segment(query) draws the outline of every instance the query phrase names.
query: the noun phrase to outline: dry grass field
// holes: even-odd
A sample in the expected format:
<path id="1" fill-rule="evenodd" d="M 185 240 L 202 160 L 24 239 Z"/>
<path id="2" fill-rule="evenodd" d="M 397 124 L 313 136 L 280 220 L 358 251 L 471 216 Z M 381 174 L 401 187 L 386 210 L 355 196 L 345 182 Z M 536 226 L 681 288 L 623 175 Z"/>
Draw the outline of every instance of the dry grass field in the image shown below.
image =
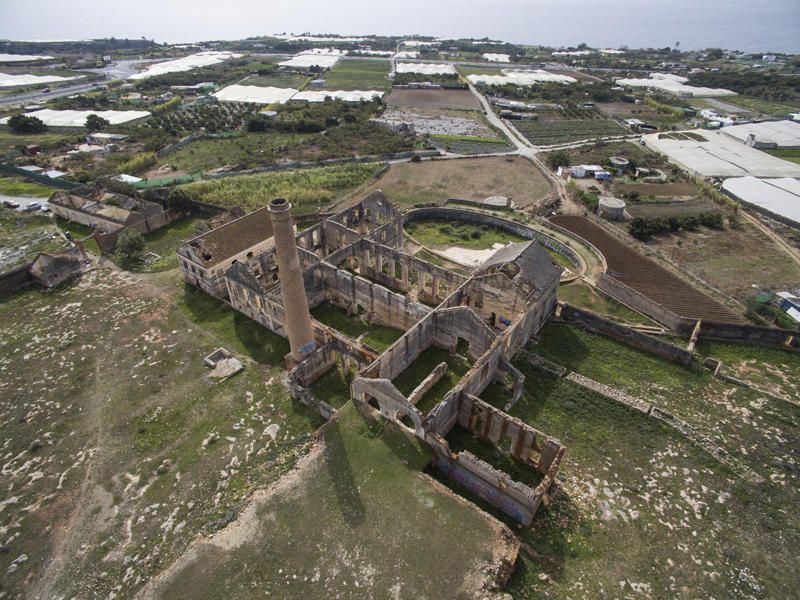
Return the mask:
<path id="1" fill-rule="evenodd" d="M 432 90 L 410 89 L 394 89 L 386 100 L 388 106 L 396 106 L 422 108 L 445 108 L 465 110 L 480 110 L 480 104 L 469 90 Z"/>
<path id="2" fill-rule="evenodd" d="M 542 201 L 550 192 L 551 186 L 544 176 L 527 160 L 517 157 L 498 157 L 395 164 L 380 178 L 365 189 L 364 194 L 381 189 L 391 201 L 408 206 L 426 203 L 444 204 L 448 198 L 481 199 L 496 195 L 511 197 L 519 208 L 528 208 Z"/>

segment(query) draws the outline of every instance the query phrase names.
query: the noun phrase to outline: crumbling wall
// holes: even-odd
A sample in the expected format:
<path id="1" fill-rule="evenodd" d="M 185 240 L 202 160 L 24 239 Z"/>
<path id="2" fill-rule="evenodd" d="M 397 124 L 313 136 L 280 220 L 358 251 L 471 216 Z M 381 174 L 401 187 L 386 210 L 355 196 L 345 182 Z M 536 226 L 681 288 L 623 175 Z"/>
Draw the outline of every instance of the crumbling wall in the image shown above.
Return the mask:
<path id="1" fill-rule="evenodd" d="M 597 278 L 597 287 L 622 303 L 638 311 L 664 326 L 682 335 L 688 335 L 695 322 L 681 317 L 618 280 L 603 273 Z"/>
<path id="2" fill-rule="evenodd" d="M 565 322 L 577 324 L 591 332 L 601 334 L 638 349 L 658 356 L 667 360 L 686 366 L 690 365 L 692 361 L 692 352 L 668 342 L 632 329 L 620 324 L 603 318 L 590 312 L 579 309 L 568 304 L 561 304 L 561 317 Z"/>
<path id="3" fill-rule="evenodd" d="M 323 262 L 315 268 L 319 274 L 323 299 L 354 314 L 366 314 L 368 321 L 403 330 L 408 330 L 430 312 L 430 308 L 412 301 L 408 297 L 391 291 L 364 278 L 334 267 Z"/>
<path id="4" fill-rule="evenodd" d="M 740 324 L 718 322 L 703 320 L 699 332 L 699 339 L 711 339 L 785 348 L 800 350 L 800 332 L 782 329 Z"/>

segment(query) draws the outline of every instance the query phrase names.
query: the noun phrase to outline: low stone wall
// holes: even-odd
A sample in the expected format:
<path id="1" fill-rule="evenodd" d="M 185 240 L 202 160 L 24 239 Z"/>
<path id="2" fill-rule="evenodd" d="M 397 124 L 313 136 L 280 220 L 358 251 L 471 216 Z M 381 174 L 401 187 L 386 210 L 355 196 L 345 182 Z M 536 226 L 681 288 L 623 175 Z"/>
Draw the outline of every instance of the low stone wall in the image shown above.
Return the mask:
<path id="1" fill-rule="evenodd" d="M 649 414 L 651 410 L 652 405 L 640 399 L 631 396 L 619 389 L 611 387 L 579 374 L 575 372 L 571 372 L 566 378 L 571 381 L 586 388 L 596 392 L 608 398 L 645 414 Z"/>
<path id="2" fill-rule="evenodd" d="M 561 317 L 565 322 L 577 324 L 592 332 L 605 335 L 615 340 L 673 362 L 686 366 L 692 363 L 693 353 L 684 348 L 635 330 L 620 324 L 603 318 L 590 312 L 579 309 L 568 304 L 561 304 Z"/>
<path id="3" fill-rule="evenodd" d="M 750 325 L 709 321 L 703 320 L 698 334 L 700 339 L 711 339 L 785 348 L 789 349 L 800 350 L 800 332 L 782 329 Z"/>
<path id="4" fill-rule="evenodd" d="M 156 156 L 160 157 L 164 156 L 180 149 L 192 142 L 203 137 L 206 133 L 202 131 L 198 131 L 188 135 L 176 142 L 168 145 L 156 152 Z"/>
<path id="5" fill-rule="evenodd" d="M 664 326 L 682 335 L 687 335 L 691 333 L 691 329 L 694 325 L 694 321 L 681 317 L 618 280 L 604 273 L 597 278 L 597 287 L 619 301 L 643 314 Z"/>
<path id="6" fill-rule="evenodd" d="M 30 273 L 30 269 L 33 263 L 31 262 L 0 275 L 0 296 L 4 296 L 9 295 L 33 282 L 33 279 Z"/>

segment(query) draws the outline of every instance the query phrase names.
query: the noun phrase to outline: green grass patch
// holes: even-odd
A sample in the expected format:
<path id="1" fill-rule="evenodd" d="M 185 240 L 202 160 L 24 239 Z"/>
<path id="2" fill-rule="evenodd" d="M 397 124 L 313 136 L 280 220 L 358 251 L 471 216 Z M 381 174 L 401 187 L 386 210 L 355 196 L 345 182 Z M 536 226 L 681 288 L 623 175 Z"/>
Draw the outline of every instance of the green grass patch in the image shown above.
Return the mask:
<path id="1" fill-rule="evenodd" d="M 352 164 L 259 174 L 191 183 L 181 187 L 195 199 L 225 207 L 240 206 L 248 212 L 264 206 L 275 197 L 285 197 L 292 203 L 295 214 L 316 212 L 334 201 L 373 179 L 382 166 L 377 163 Z"/>
<path id="2" fill-rule="evenodd" d="M 162 257 L 153 263 L 145 264 L 138 260 L 133 263 L 124 260 L 116 254 L 113 255 L 114 262 L 129 270 L 143 272 L 160 272 L 178 267 L 176 249 L 186 241 L 196 236 L 196 226 L 205 219 L 198 217 L 188 217 L 176 221 L 144 236 L 145 244 L 145 252 L 152 252 Z"/>
<path id="3" fill-rule="evenodd" d="M 364 415 L 349 403 L 322 430 L 323 449 L 320 456 L 293 477 L 293 482 L 257 502 L 251 523 L 271 535 L 245 535 L 238 544 L 227 547 L 213 546 L 179 566 L 176 573 L 160 584 L 157 597 L 191 597 L 200 600 L 213 597 L 216 589 L 225 588 L 227 597 L 235 600 L 251 597 L 254 584 L 278 597 L 317 599 L 348 596 L 358 589 L 357 597 L 380 597 L 395 587 L 416 598 L 474 597 L 469 575 L 491 556 L 491 547 L 499 542 L 496 531 L 479 511 L 434 487 L 418 474 L 431 458 L 427 448 L 411 436 L 371 415 Z M 331 556 L 339 556 L 343 559 L 331 561 Z M 350 556 L 364 557 L 351 562 Z M 424 552 L 419 544 L 424 539 Z"/>
<path id="4" fill-rule="evenodd" d="M 798 110 L 798 105 L 793 105 L 742 95 L 728 96 L 721 98 L 724 102 L 750 110 L 774 116 L 784 116 Z"/>
<path id="5" fill-rule="evenodd" d="M 379 90 L 388 91 L 391 87 L 391 83 L 388 79 L 390 65 L 388 60 L 377 59 L 373 60 L 350 59 L 344 58 L 337 63 L 330 71 L 321 76 L 325 79 L 325 89 L 332 90 Z"/>
<path id="6" fill-rule="evenodd" d="M 250 85 L 264 87 L 271 87 L 295 89 L 301 89 L 310 79 L 308 76 L 297 73 L 283 72 L 278 71 L 268 75 L 250 77 L 240 82 L 240 85 Z"/>
<path id="7" fill-rule="evenodd" d="M 525 241 L 525 238 L 496 227 L 466 222 L 439 220 L 421 220 L 408 223 L 405 227 L 406 232 L 413 237 L 423 245 L 438 248 L 445 248 L 455 246 L 472 249 L 484 249 L 491 248 L 495 243 L 505 244 Z"/>
<path id="8" fill-rule="evenodd" d="M 508 145 L 507 140 L 499 138 L 492 138 L 476 136 L 462 135 L 456 135 L 436 134 L 431 136 L 431 139 L 445 141 L 453 141 L 474 142 L 484 144 L 489 144 Z"/>
<path id="9" fill-rule="evenodd" d="M 280 160 L 286 147 L 299 142 L 308 137 L 303 134 L 289 134 L 272 133 L 245 134 L 230 138 L 204 138 L 197 140 L 166 156 L 160 161 L 160 165 L 168 165 L 179 172 L 192 173 L 210 170 L 226 166 L 230 168 L 238 166 L 249 167 L 272 164 Z"/>
<path id="10" fill-rule="evenodd" d="M 289 351 L 288 341 L 234 310 L 223 302 L 188 284 L 183 284 L 183 294 L 177 297 L 177 304 L 186 316 L 199 326 L 207 330 L 217 337 L 222 345 L 233 351 L 241 353 L 260 363 L 276 365 L 283 364 L 283 358 Z"/>
<path id="11" fill-rule="evenodd" d="M 311 310 L 312 316 L 319 321 L 354 339 L 358 338 L 363 335 L 362 341 L 374 349 L 382 352 L 402 335 L 404 331 L 376 324 L 369 324 L 355 316 L 347 315 L 346 311 L 328 302 L 324 302 Z"/>
<path id="12" fill-rule="evenodd" d="M 53 188 L 37 183 L 29 181 L 21 177 L 13 177 L 0 175 L 0 195 L 28 197 L 47 198 L 57 191 Z"/>
<path id="13" fill-rule="evenodd" d="M 796 148 L 779 148 L 775 149 L 769 149 L 765 151 L 773 156 L 796 163 L 800 163 L 800 149 Z"/>
<path id="14" fill-rule="evenodd" d="M 653 321 L 629 308 L 598 290 L 580 281 L 558 287 L 558 299 L 579 308 L 584 308 L 618 321 L 636 324 L 644 324 L 658 326 Z"/>
<path id="15" fill-rule="evenodd" d="M 430 346 L 419 355 L 416 360 L 394 379 L 393 383 L 401 393 L 407 396 L 429 375 L 438 364 L 444 362 L 448 364 L 448 369 L 444 376 L 420 399 L 416 406 L 425 414 L 439 403 L 450 389 L 454 387 L 471 366 L 470 362 L 462 356 L 457 354 L 451 355 L 447 350 L 434 346 Z"/>

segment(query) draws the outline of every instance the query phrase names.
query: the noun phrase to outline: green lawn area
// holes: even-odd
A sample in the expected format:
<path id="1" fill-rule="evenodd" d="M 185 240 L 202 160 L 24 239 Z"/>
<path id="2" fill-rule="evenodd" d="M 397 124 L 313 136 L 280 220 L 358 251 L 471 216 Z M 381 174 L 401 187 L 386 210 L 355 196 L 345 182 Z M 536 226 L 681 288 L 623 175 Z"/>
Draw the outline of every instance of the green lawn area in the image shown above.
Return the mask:
<path id="1" fill-rule="evenodd" d="M 0 175 L 0 195 L 28 197 L 47 198 L 54 193 L 56 189 L 18 177 Z"/>
<path id="2" fill-rule="evenodd" d="M 394 379 L 393 383 L 401 393 L 407 396 L 429 375 L 438 364 L 444 362 L 448 364 L 448 369 L 444 376 L 420 399 L 416 406 L 425 414 L 438 404 L 444 397 L 448 391 L 454 387 L 471 366 L 470 362 L 460 354 L 451 355 L 447 350 L 434 346 L 430 346 L 419 355 L 416 360 Z"/>
<path id="3" fill-rule="evenodd" d="M 183 173 L 193 173 L 215 169 L 226 166 L 231 167 L 242 165 L 249 167 L 276 163 L 280 158 L 284 147 L 301 141 L 308 136 L 301 134 L 265 133 L 252 134 L 248 133 L 234 138 L 202 138 L 162 158 L 159 165 L 169 165 Z"/>
<path id="4" fill-rule="evenodd" d="M 494 551 L 504 548 L 495 525 L 473 507 L 451 496 L 419 474 L 431 457 L 426 447 L 402 430 L 348 404 L 322 430 L 320 452 L 280 486 L 255 497 L 253 508 L 243 519 L 234 544 L 199 542 L 199 550 L 156 587 L 154 598 L 193 598 L 200 600 L 217 597 L 219 588 L 232 600 L 252 598 L 254 586 L 273 597 L 317 599 L 340 598 L 382 598 L 389 592 L 400 598 L 481 598 L 478 581 Z"/>
<path id="5" fill-rule="evenodd" d="M 82 142 L 83 138 L 79 133 L 61 133 L 53 131 L 48 131 L 36 134 L 19 134 L 13 133 L 5 127 L 0 126 L 0 155 L 4 155 L 13 150 L 18 150 L 28 145 L 37 144 L 44 150 L 54 147 L 63 141 L 74 143 Z"/>
<path id="6" fill-rule="evenodd" d="M 84 240 L 95 233 L 94 229 L 87 226 L 58 217 L 56 217 L 56 226 L 62 231 L 71 235 L 74 240 Z M 87 251 L 100 256 L 100 250 L 94 238 L 84 241 L 84 246 Z"/>
<path id="7" fill-rule="evenodd" d="M 276 72 L 270 75 L 256 76 L 252 76 L 240 82 L 240 85 L 251 85 L 265 87 L 272 87 L 296 89 L 302 88 L 310 79 L 308 76 L 296 73 L 286 72 Z"/>
<path id="8" fill-rule="evenodd" d="M 734 96 L 726 96 L 720 99 L 736 106 L 774 116 L 784 116 L 792 112 L 796 112 L 800 109 L 800 105 L 796 104 L 795 105 L 769 101 L 764 99 L 740 95 Z"/>
<path id="9" fill-rule="evenodd" d="M 765 152 L 782 159 L 797 163 L 800 163 L 800 149 L 796 148 L 779 148 L 777 149 L 771 149 L 765 150 Z"/>
<path id="10" fill-rule="evenodd" d="M 549 323 L 544 329 L 538 351 L 547 357 L 609 385 L 620 386 L 673 412 L 766 479 L 758 484 L 737 478 L 729 469 L 677 431 L 573 383 L 540 370 L 519 356 L 514 364 L 526 375 L 525 392 L 510 414 L 559 439 L 567 448 L 560 472 L 560 490 L 556 501 L 538 512 L 531 529 L 517 529 L 524 546 L 508 591 L 515 597 L 569 597 L 579 588 L 581 597 L 602 597 L 612 588 L 624 597 L 635 597 L 642 588 L 653 597 L 734 597 L 744 589 L 763 597 L 789 597 L 800 582 L 793 566 L 798 533 L 796 470 L 783 468 L 781 464 L 796 463 L 800 454 L 800 408 L 766 399 L 751 391 L 716 380 L 706 371 L 691 371 L 573 327 Z M 702 343 L 702 351 L 737 361 L 777 383 L 797 380 L 797 356 L 766 348 Z M 505 400 L 488 391 L 483 397 L 500 405 Z M 679 583 L 673 579 L 677 563 L 682 565 Z M 747 572 L 747 584 L 737 574 Z M 798 398 L 797 385 L 789 384 Z"/>
<path id="11" fill-rule="evenodd" d="M 629 308 L 595 288 L 589 286 L 582 282 L 579 281 L 560 286 L 558 290 L 558 299 L 579 308 L 587 309 L 612 319 L 632 324 L 638 324 L 657 325 L 653 321 Z"/>
<path id="12" fill-rule="evenodd" d="M 284 356 L 290 351 L 288 341 L 236 311 L 223 302 L 188 284 L 178 283 L 178 289 L 183 291 L 177 293 L 176 302 L 181 311 L 193 322 L 218 338 L 220 344 L 231 350 L 245 355 L 260 363 L 282 365 Z"/>
<path id="13" fill-rule="evenodd" d="M 271 200 L 277 197 L 286 197 L 293 205 L 293 211 L 297 214 L 317 212 L 334 201 L 373 179 L 382 166 L 378 163 L 351 164 L 258 174 L 197 182 L 181 186 L 192 198 L 225 207 L 239 206 L 248 212 L 263 207 Z"/>
<path id="14" fill-rule="evenodd" d="M 404 332 L 400 330 L 376 324 L 369 324 L 354 316 L 348 316 L 345 310 L 327 302 L 324 302 L 311 310 L 312 316 L 319 321 L 354 339 L 358 338 L 363 335 L 362 341 L 376 350 L 382 352 L 401 336 Z"/>
<path id="15" fill-rule="evenodd" d="M 324 73 L 322 77 L 325 81 L 325 89 L 332 90 L 379 90 L 388 91 L 391 87 L 391 81 L 387 78 L 389 71 L 390 65 L 388 60 L 378 59 L 371 60 L 351 59 L 343 58 L 328 72 Z"/>
<path id="16" fill-rule="evenodd" d="M 478 250 L 490 248 L 497 243 L 504 244 L 527 241 L 523 238 L 500 228 L 490 226 L 458 221 L 434 220 L 421 220 L 408 223 L 405 227 L 406 232 L 422 244 L 426 246 L 437 248 L 446 248 L 454 246 Z"/>
<path id="17" fill-rule="evenodd" d="M 486 66 L 460 65 L 456 68 L 462 76 L 466 78 L 469 75 L 477 74 L 484 75 L 501 75 L 503 70 L 509 68 L 509 66 L 495 66 L 487 64 Z"/>
<path id="18" fill-rule="evenodd" d="M 148 272 L 158 272 L 176 268 L 178 265 L 176 249 L 186 241 L 196 236 L 195 227 L 205 219 L 198 217 L 188 217 L 176 221 L 144 236 L 145 244 L 145 252 L 152 252 L 159 255 L 160 259 L 149 264 L 143 264 L 139 261 L 131 264 L 115 254 L 112 258 L 118 264 L 131 271 Z"/>

